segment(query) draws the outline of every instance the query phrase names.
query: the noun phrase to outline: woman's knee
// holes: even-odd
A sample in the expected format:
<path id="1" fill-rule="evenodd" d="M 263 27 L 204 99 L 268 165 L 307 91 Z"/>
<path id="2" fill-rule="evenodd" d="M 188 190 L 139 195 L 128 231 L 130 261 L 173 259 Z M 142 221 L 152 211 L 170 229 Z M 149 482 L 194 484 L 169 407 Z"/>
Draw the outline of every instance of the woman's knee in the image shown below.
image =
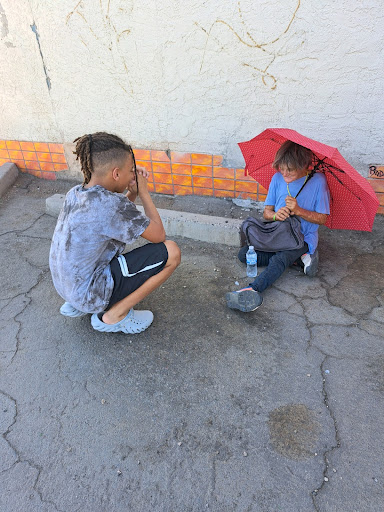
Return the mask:
<path id="1" fill-rule="evenodd" d="M 238 259 L 243 263 L 247 262 L 246 261 L 246 254 L 248 250 L 248 245 L 244 245 L 239 251 L 238 255 Z"/>
<path id="2" fill-rule="evenodd" d="M 166 240 L 164 243 L 167 249 L 168 253 L 168 263 L 175 266 L 176 267 L 180 264 L 181 260 L 181 251 L 179 247 L 174 241 L 170 240 Z"/>

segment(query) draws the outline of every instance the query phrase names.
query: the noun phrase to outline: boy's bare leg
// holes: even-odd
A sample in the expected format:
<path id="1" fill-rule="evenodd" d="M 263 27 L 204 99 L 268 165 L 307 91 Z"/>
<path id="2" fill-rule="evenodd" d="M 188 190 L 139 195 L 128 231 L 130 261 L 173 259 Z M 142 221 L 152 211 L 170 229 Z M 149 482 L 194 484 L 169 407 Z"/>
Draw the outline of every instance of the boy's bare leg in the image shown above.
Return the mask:
<path id="1" fill-rule="evenodd" d="M 103 314 L 102 321 L 107 324 L 113 324 L 119 322 L 128 314 L 129 310 L 146 297 L 168 279 L 180 263 L 181 259 L 181 255 L 180 250 L 176 243 L 167 239 L 164 243 L 166 245 L 168 253 L 168 259 L 166 265 L 159 273 L 150 277 L 143 285 L 126 297 L 112 306 L 108 311 Z"/>

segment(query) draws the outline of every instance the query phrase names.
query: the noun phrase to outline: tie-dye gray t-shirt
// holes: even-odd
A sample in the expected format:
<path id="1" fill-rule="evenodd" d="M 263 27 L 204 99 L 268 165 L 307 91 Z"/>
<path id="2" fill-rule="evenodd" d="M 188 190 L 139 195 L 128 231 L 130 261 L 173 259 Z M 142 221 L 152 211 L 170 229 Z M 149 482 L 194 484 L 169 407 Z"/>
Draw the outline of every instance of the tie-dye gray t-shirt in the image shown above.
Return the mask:
<path id="1" fill-rule="evenodd" d="M 111 192 L 98 185 L 86 189 L 81 184 L 73 188 L 67 193 L 63 207 L 60 213 L 53 237 L 50 253 L 49 263 L 54 285 L 60 296 L 81 311 L 90 313 L 99 312 L 105 310 L 113 290 L 114 284 L 109 265 L 113 257 L 122 253 L 126 244 L 132 243 L 144 232 L 150 222 L 125 195 Z"/>

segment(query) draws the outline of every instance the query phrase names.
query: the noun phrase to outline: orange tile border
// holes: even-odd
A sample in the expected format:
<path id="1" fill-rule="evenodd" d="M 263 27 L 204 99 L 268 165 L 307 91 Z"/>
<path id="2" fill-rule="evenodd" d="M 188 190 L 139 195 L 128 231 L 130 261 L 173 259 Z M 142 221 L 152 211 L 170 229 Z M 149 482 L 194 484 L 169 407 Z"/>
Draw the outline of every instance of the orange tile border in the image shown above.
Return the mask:
<path id="1" fill-rule="evenodd" d="M 193 191 L 194 195 L 203 196 L 213 196 L 213 190 L 211 189 L 196 187 L 194 187 Z"/>
<path id="2" fill-rule="evenodd" d="M 233 180 L 234 178 L 234 169 L 229 168 L 217 167 L 213 167 L 213 176 L 217 178 L 229 178 Z"/>
<path id="3" fill-rule="evenodd" d="M 34 143 L 35 149 L 38 152 L 42 152 L 49 153 L 49 148 L 48 143 Z"/>
<path id="4" fill-rule="evenodd" d="M 158 193 L 168 194 L 173 195 L 173 185 L 160 184 L 156 183 L 155 186 L 155 192 Z"/>
<path id="5" fill-rule="evenodd" d="M 192 185 L 192 178 L 191 176 L 179 175 L 173 175 L 173 183 L 176 185 L 188 186 L 191 187 Z"/>
<path id="6" fill-rule="evenodd" d="M 384 192 L 384 180 L 378 179 L 367 179 L 367 180 L 372 187 L 375 192 Z"/>
<path id="7" fill-rule="evenodd" d="M 151 162 L 140 160 L 136 160 L 136 165 L 145 169 L 149 172 L 152 172 L 152 166 Z"/>
<path id="8" fill-rule="evenodd" d="M 377 213 L 380 214 L 384 215 L 384 206 L 380 206 L 378 209 Z"/>
<path id="9" fill-rule="evenodd" d="M 21 141 L 20 144 L 21 149 L 24 151 L 35 151 L 34 143 L 32 142 L 25 142 Z"/>
<path id="10" fill-rule="evenodd" d="M 53 162 L 58 163 L 66 163 L 66 159 L 64 155 L 65 154 L 53 153 L 51 154 L 52 160 Z"/>
<path id="11" fill-rule="evenodd" d="M 37 155 L 39 161 L 52 161 L 52 155 L 49 153 L 42 153 L 40 151 Z"/>
<path id="12" fill-rule="evenodd" d="M 184 153 L 171 151 L 171 161 L 176 163 L 180 163 L 191 164 L 191 154 L 189 153 Z"/>
<path id="13" fill-rule="evenodd" d="M 23 151 L 24 160 L 27 160 L 38 161 L 38 158 L 36 152 L 32 151 Z"/>
<path id="14" fill-rule="evenodd" d="M 170 160 L 166 152 L 165 151 L 151 150 L 151 157 L 152 161 L 163 162 L 170 162 Z"/>
<path id="15" fill-rule="evenodd" d="M 236 181 L 235 188 L 236 191 L 241 192 L 249 192 L 257 195 L 257 185 L 259 185 L 255 181 L 252 183 L 241 181 Z"/>
<path id="16" fill-rule="evenodd" d="M 223 156 L 219 155 L 213 155 L 213 166 L 221 166 L 221 165 L 223 161 Z"/>
<path id="17" fill-rule="evenodd" d="M 37 161 L 27 161 L 29 162 L 25 162 L 24 167 L 29 170 L 40 170 L 40 163 Z"/>
<path id="18" fill-rule="evenodd" d="M 144 149 L 133 149 L 138 167 L 144 168 L 148 173 L 148 189 L 160 194 L 193 195 L 234 198 L 239 196 L 246 197 L 261 201 L 265 200 L 267 190 L 259 184 L 250 176 L 245 176 L 243 168 L 233 168 L 223 167 L 223 155 Z M 59 143 L 22 141 L 12 140 L 0 140 L 0 165 L 10 161 L 15 162 L 22 171 L 47 179 L 53 180 L 57 178 L 57 173 L 68 169 L 64 151 L 64 145 Z M 367 181 L 374 182 L 373 186 L 381 202 L 384 191 L 384 179 L 375 179 L 370 169 L 371 178 Z M 374 166 L 376 170 L 384 169 L 384 166 Z"/>
<path id="19" fill-rule="evenodd" d="M 153 162 L 152 164 L 152 168 L 153 172 L 169 173 L 170 175 L 171 171 L 171 167 L 169 163 L 163 163 Z"/>
<path id="20" fill-rule="evenodd" d="M 195 177 L 194 175 L 193 180 L 193 186 L 196 187 L 203 187 L 208 189 L 212 189 L 213 187 L 213 179 L 211 178 L 199 177 Z"/>
<path id="21" fill-rule="evenodd" d="M 51 162 L 40 162 L 40 167 L 42 171 L 54 171 L 54 164 Z M 44 173 L 42 177 L 46 176 L 45 175 Z"/>
<path id="22" fill-rule="evenodd" d="M 48 143 L 49 149 L 51 153 L 55 153 L 64 154 L 64 149 L 63 144 L 55 143 Z"/>
<path id="23" fill-rule="evenodd" d="M 241 196 L 245 199 L 248 199 L 246 198 L 257 201 L 258 200 L 258 196 L 257 194 L 249 193 L 248 192 L 244 194 Z"/>
<path id="24" fill-rule="evenodd" d="M 236 169 L 236 179 L 238 180 L 247 181 L 251 181 L 255 182 L 256 180 L 250 176 L 249 175 L 245 176 L 244 169 Z"/>
<path id="25" fill-rule="evenodd" d="M 11 150 L 20 150 L 20 143 L 17 141 L 7 140 L 6 143 L 6 147 Z"/>
<path id="26" fill-rule="evenodd" d="M 191 157 L 192 164 L 211 165 L 212 167 L 213 161 L 213 155 L 207 154 L 201 154 L 193 153 L 192 152 Z"/>
<path id="27" fill-rule="evenodd" d="M 191 171 L 192 167 L 191 165 L 181 164 L 172 163 L 172 173 L 174 174 L 178 174 L 191 175 Z"/>
<path id="28" fill-rule="evenodd" d="M 213 169 L 211 166 L 193 165 L 192 166 L 192 175 L 195 176 L 202 176 L 206 177 L 207 176 L 212 177 Z"/>
<path id="29" fill-rule="evenodd" d="M 157 183 L 164 184 L 172 184 L 172 175 L 170 174 L 162 173 L 158 173 L 154 172 L 153 175 L 154 180 L 155 184 L 159 184 Z"/>
<path id="30" fill-rule="evenodd" d="M 214 189 L 223 190 L 229 190 L 234 191 L 235 187 L 235 183 L 234 180 L 230 180 L 214 178 Z"/>
<path id="31" fill-rule="evenodd" d="M 263 185 L 258 184 L 258 193 L 261 194 L 266 195 L 268 192 L 269 191 L 262 186 Z"/>
<path id="32" fill-rule="evenodd" d="M 54 163 L 54 167 L 55 171 L 69 170 L 68 169 L 68 165 L 66 164 L 60 164 Z"/>
<path id="33" fill-rule="evenodd" d="M 191 187 L 178 185 L 174 185 L 174 191 L 175 195 L 193 195 L 193 188 Z"/>
<path id="34" fill-rule="evenodd" d="M 214 193 L 214 197 L 221 197 L 234 198 L 235 196 L 234 191 L 224 190 L 216 190 L 215 188 Z"/>
<path id="35" fill-rule="evenodd" d="M 14 162 L 19 168 L 21 167 L 25 167 L 25 163 L 24 160 L 13 160 L 13 164 Z"/>
<path id="36" fill-rule="evenodd" d="M 147 150 L 133 149 L 135 160 L 141 160 L 150 161 L 151 159 L 151 155 L 150 150 Z"/>
<path id="37" fill-rule="evenodd" d="M 11 160 L 18 159 L 23 159 L 23 155 L 22 151 L 14 150 L 9 150 L 8 153 L 9 153 L 9 157 Z"/>

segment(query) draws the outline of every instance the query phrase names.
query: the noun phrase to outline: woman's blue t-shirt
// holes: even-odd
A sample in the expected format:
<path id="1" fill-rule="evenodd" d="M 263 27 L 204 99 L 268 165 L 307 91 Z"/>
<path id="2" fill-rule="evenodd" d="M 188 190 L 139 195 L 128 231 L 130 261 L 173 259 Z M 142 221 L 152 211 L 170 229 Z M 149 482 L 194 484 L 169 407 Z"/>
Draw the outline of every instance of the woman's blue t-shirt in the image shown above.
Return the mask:
<path id="1" fill-rule="evenodd" d="M 302 190 L 297 198 L 297 202 L 300 207 L 310 211 L 325 214 L 329 214 L 330 210 L 329 206 L 330 198 L 329 190 L 325 176 L 321 173 L 315 173 Z M 278 211 L 281 207 L 286 206 L 285 200 L 288 195 L 287 183 L 284 180 L 283 176 L 277 171 L 272 178 L 264 205 L 274 206 L 274 210 Z M 308 245 L 310 254 L 313 254 L 318 244 L 318 231 L 319 225 L 301 219 L 301 228 L 305 241 Z M 302 177 L 288 184 L 290 194 L 293 198 L 297 194 L 307 177 Z"/>

